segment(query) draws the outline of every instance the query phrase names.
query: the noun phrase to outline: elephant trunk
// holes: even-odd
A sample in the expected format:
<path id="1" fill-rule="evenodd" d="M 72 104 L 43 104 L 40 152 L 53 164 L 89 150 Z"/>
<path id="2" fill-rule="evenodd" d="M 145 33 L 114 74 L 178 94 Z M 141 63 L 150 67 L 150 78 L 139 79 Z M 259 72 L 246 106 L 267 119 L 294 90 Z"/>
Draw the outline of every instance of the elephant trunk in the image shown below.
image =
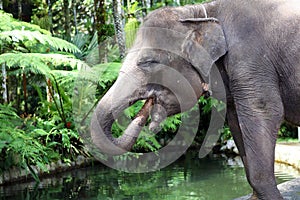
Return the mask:
<path id="1" fill-rule="evenodd" d="M 93 115 L 91 122 L 91 137 L 92 141 L 99 150 L 103 153 L 111 155 L 119 155 L 124 153 L 130 150 L 135 143 L 140 133 L 148 118 L 150 110 L 153 104 L 153 101 L 150 97 L 146 102 L 135 118 L 128 126 L 123 135 L 117 138 L 113 137 L 111 128 L 113 123 L 120 113 L 141 97 L 134 97 L 134 92 L 136 89 L 137 84 L 135 83 L 129 84 L 132 82 L 128 81 L 125 76 L 117 78 L 119 79 L 116 82 L 98 104 Z"/>

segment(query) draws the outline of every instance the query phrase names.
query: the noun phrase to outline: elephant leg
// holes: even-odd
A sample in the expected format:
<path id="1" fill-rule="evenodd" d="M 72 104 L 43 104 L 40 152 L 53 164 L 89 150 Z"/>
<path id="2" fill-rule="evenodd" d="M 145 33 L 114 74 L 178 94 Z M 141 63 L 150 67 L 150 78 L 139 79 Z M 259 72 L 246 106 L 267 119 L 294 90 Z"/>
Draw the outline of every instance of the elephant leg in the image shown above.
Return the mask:
<path id="1" fill-rule="evenodd" d="M 245 155 L 245 150 L 242 135 L 242 133 L 240 129 L 238 119 L 235 108 L 234 103 L 232 96 L 228 96 L 230 97 L 227 97 L 227 116 L 229 127 L 236 145 L 239 151 L 240 156 L 243 162 L 245 170 L 249 169 L 248 168 L 246 165 L 247 163 L 245 159 L 246 153 Z M 257 197 L 255 190 L 253 190 L 253 193 L 251 198 L 250 199 L 250 200 L 254 200 L 258 198 Z M 247 171 L 246 173 L 247 177 L 249 173 Z M 248 176 L 247 179 L 249 180 Z"/>
<path id="2" fill-rule="evenodd" d="M 236 112 L 234 104 L 233 99 L 234 98 L 230 97 L 228 98 L 227 99 L 227 116 L 229 127 L 236 145 L 239 151 L 240 157 L 241 155 L 242 160 L 244 160 L 245 154 L 244 146 L 243 141 L 242 134 L 240 129 Z"/>
<path id="3" fill-rule="evenodd" d="M 279 91 L 274 87 L 260 87 L 253 91 L 254 88 L 249 89 L 242 91 L 247 87 L 240 89 L 240 93 L 234 97 L 234 101 L 235 105 L 237 118 L 242 137 L 235 140 L 239 141 L 241 138 L 243 142 L 244 155 L 243 160 L 246 170 L 247 178 L 254 191 L 254 194 L 251 199 L 267 199 L 278 200 L 283 199 L 277 187 L 274 172 L 274 156 L 277 134 L 283 119 L 283 107 Z M 270 88 L 266 91 L 262 91 L 264 88 Z"/>

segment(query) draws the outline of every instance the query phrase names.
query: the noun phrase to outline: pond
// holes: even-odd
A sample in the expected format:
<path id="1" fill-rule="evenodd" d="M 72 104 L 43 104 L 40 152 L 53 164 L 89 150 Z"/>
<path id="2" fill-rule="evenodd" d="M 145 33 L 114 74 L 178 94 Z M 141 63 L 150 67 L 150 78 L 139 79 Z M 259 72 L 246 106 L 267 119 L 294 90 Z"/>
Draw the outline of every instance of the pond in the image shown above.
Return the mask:
<path id="1" fill-rule="evenodd" d="M 119 200 L 186 200 L 230 200 L 250 193 L 251 189 L 246 180 L 240 159 L 236 158 L 227 159 L 219 156 L 201 159 L 196 158 L 198 154 L 188 153 L 173 164 L 159 171 L 150 173 L 140 174 L 131 174 L 114 170 L 99 164 L 95 164 L 94 166 L 76 170 L 43 179 L 41 183 L 37 184 L 33 182 L 29 183 L 16 183 L 10 186 L 0 187 L 0 200 L 9 199 L 23 200 L 36 199 L 63 200 L 67 199 L 102 200 L 110 199 Z M 276 171 L 277 181 L 280 183 L 300 176 L 299 172 L 288 166 L 276 164 Z"/>

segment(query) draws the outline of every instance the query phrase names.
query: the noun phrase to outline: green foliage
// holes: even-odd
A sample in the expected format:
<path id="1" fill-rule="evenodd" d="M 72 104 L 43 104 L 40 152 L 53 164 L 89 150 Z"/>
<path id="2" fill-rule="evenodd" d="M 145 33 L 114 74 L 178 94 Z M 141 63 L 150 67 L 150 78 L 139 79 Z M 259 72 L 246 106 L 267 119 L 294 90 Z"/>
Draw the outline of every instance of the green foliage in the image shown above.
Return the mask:
<path id="1" fill-rule="evenodd" d="M 49 15 L 48 16 L 49 11 L 48 6 L 46 1 L 35 0 L 31 2 L 34 4 L 33 15 L 31 16 L 32 22 L 32 23 L 37 25 L 44 29 L 49 30 L 50 30 L 52 25 L 51 23 L 51 19 Z"/>
<path id="2" fill-rule="evenodd" d="M 64 51 L 66 52 L 77 53 L 81 51 L 74 45 L 73 44 L 59 38 L 54 37 L 44 34 L 40 33 L 39 31 L 19 30 L 13 30 L 9 31 L 4 31 L 0 32 L 0 40 L 4 41 L 11 45 L 15 46 L 15 49 L 18 50 L 18 48 L 22 43 L 27 50 L 27 51 L 34 52 L 38 49 L 39 52 L 44 49 L 40 49 L 43 44 L 45 52 L 50 50 L 49 49 L 49 48 L 53 48 L 55 50 Z M 40 48 L 36 49 L 36 47 Z"/>
<path id="3" fill-rule="evenodd" d="M 226 104 L 223 102 L 211 97 L 207 98 L 203 96 L 201 96 L 199 100 L 200 105 L 201 104 L 203 112 L 206 114 L 210 113 L 212 109 L 213 108 L 214 108 L 218 111 L 221 111 L 225 109 L 226 108 Z"/>
<path id="4" fill-rule="evenodd" d="M 291 125 L 287 123 L 283 123 L 280 128 L 278 133 L 278 137 L 283 139 L 286 138 L 296 138 L 298 137 L 297 128 L 296 126 Z"/>
<path id="5" fill-rule="evenodd" d="M 107 87 L 111 86 L 113 82 L 117 79 L 119 72 L 119 71 L 121 67 L 121 63 L 106 63 L 104 64 L 99 64 L 93 67 L 94 77 L 95 75 L 96 81 L 98 78 L 98 83 L 104 90 Z"/>
<path id="6" fill-rule="evenodd" d="M 94 33 L 92 37 L 89 35 L 82 33 L 77 33 L 71 38 L 71 42 L 79 49 L 80 49 L 80 53 L 75 53 L 76 57 L 79 59 L 84 60 L 89 54 L 91 58 L 92 51 L 96 51 L 97 48 L 98 50 L 98 44 L 97 33 Z M 94 63 L 89 60 L 87 60 L 88 63 L 92 65 L 96 64 L 98 60 L 95 62 Z M 98 54 L 98 51 L 97 52 Z"/>
<path id="7" fill-rule="evenodd" d="M 71 86 L 77 76 L 77 71 L 70 70 L 80 70 L 81 67 L 86 67 L 85 63 L 77 59 L 73 54 L 77 54 L 82 52 L 74 45 L 61 39 L 50 36 L 50 33 L 33 25 L 15 20 L 9 15 L 0 11 L 0 14 L 3 18 L 0 23 L 7 22 L 0 29 L 0 64 L 5 64 L 9 78 L 18 81 L 21 73 L 23 78 L 22 86 L 23 94 L 27 93 L 26 89 L 30 88 L 35 89 L 38 95 L 30 98 L 35 101 L 39 101 L 39 106 L 35 108 L 35 114 L 25 113 L 21 118 L 18 116 L 19 110 L 14 109 L 13 106 L 18 107 L 14 101 L 10 105 L 0 104 L 0 123 L 1 127 L 0 134 L 0 171 L 4 171 L 13 166 L 25 168 L 29 170 L 37 181 L 38 179 L 37 173 L 31 168 L 31 165 L 36 165 L 42 170 L 46 170 L 46 165 L 54 161 L 61 160 L 68 162 L 75 159 L 78 154 L 86 154 L 80 137 L 75 129 L 74 122 L 72 115 L 72 107 L 71 100 L 73 89 Z M 48 87 L 52 101 L 46 101 L 46 84 Z M 16 82 L 8 86 L 8 88 L 16 87 L 19 92 L 20 89 Z M 26 102 L 29 98 L 21 100 Z M 25 102 L 18 102 L 17 104 L 22 104 Z M 69 74 L 74 75 L 69 78 Z M 21 99 L 17 95 L 16 99 Z M 67 76 L 69 80 L 65 80 Z"/>
<path id="8" fill-rule="evenodd" d="M 71 31 L 74 35 L 76 32 L 81 32 L 88 35 L 92 35 L 95 32 L 94 27 L 95 23 L 94 18 L 95 17 L 94 0 L 73 1 L 69 1 L 69 7 L 71 12 L 70 15 L 70 25 Z M 40 5 L 38 10 L 36 10 L 35 14 L 39 18 L 34 20 L 34 24 L 43 24 L 44 18 L 49 17 L 52 23 L 50 27 L 49 27 L 52 31 L 54 35 L 58 35 L 60 36 L 64 35 L 65 18 L 63 10 L 64 10 L 63 4 L 63 0 L 57 0 L 52 2 L 51 3 L 51 15 L 53 16 L 48 16 L 48 10 L 44 9 L 44 5 Z"/>
<path id="9" fill-rule="evenodd" d="M 221 131 L 221 136 L 220 140 L 221 138 L 221 143 L 222 143 L 230 139 L 232 139 L 232 135 L 229 127 L 227 126 L 229 125 L 224 125 L 224 127 Z"/>
<path id="10" fill-rule="evenodd" d="M 12 105 L 6 105 L 0 104 L 1 111 L 0 112 L 0 122 L 1 126 L 0 135 L 0 172 L 8 169 L 13 166 L 21 167 L 29 170 L 37 181 L 38 177 L 34 171 L 30 170 L 30 165 L 36 165 L 42 170 L 46 171 L 46 164 L 56 161 L 60 159 L 68 162 L 75 159 L 77 155 L 86 153 L 81 140 L 78 134 L 74 129 L 74 121 L 69 121 L 70 124 L 68 129 L 57 114 L 57 112 L 48 112 L 47 119 L 40 118 L 35 116 L 22 119 L 17 115 L 15 109 L 10 106 Z M 8 120 L 11 123 L 7 123 Z"/>
<path id="11" fill-rule="evenodd" d="M 128 21 L 125 26 L 126 42 L 126 47 L 128 48 L 132 47 L 133 44 L 136 36 L 139 25 L 139 23 L 137 19 L 132 17 L 133 18 L 129 18 Z"/>
<path id="12" fill-rule="evenodd" d="M 47 147 L 42 145 L 39 140 L 35 137 L 37 136 L 25 131 L 25 126 L 26 120 L 19 118 L 14 109 L 10 105 L 6 105 L 0 104 L 1 111 L 0 116 L 0 122 L 1 126 L 0 135 L 0 158 L 1 162 L 0 167 L 0 173 L 8 169 L 13 166 L 17 166 L 27 168 L 31 165 L 36 165 L 41 169 L 45 170 L 45 166 L 49 161 L 49 155 L 55 155 L 55 152 L 50 153 L 52 150 Z M 37 176 L 34 174 L 32 175 L 35 177 Z M 9 119 L 9 123 L 7 123 Z"/>
<path id="13" fill-rule="evenodd" d="M 179 114 L 169 117 L 165 120 L 164 121 L 161 125 L 162 131 L 166 133 L 175 133 L 180 125 L 182 121 L 181 120 L 181 114 Z"/>
<path id="14" fill-rule="evenodd" d="M 22 71 L 23 72 L 28 73 L 41 74 L 49 77 L 50 71 L 51 73 L 51 68 L 54 69 L 63 66 L 67 66 L 74 69 L 74 68 L 81 69 L 79 68 L 85 65 L 82 61 L 81 61 L 74 58 L 74 56 L 58 54 L 51 54 L 31 53 L 5 53 L 0 55 L 0 64 L 5 63 L 8 68 L 18 69 Z"/>
<path id="15" fill-rule="evenodd" d="M 142 9 L 142 8 L 139 7 L 139 3 L 140 2 L 136 1 L 135 2 L 129 5 L 128 6 L 127 8 L 123 8 L 128 17 L 124 29 L 126 38 L 125 43 L 126 41 L 126 47 L 128 48 L 132 47 L 133 44 L 135 39 L 138 28 L 140 23 L 139 22 L 135 16 L 136 13 Z"/>
<path id="16" fill-rule="evenodd" d="M 0 10 L 0 32 L 6 31 L 21 30 L 38 31 L 41 33 L 48 35 L 50 35 L 50 32 L 40 28 L 39 26 L 24 22 L 14 19 L 11 14 L 5 13 L 4 11 Z"/>

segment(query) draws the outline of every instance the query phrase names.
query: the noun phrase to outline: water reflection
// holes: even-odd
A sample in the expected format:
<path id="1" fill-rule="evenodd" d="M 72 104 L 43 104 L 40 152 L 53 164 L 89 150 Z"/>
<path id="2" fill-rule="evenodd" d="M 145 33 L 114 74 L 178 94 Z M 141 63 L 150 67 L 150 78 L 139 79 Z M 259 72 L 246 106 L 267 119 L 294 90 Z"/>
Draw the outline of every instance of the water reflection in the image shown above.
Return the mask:
<path id="1" fill-rule="evenodd" d="M 189 153 L 170 166 L 157 172 L 142 174 L 130 174 L 110 169 L 99 164 L 95 164 L 95 166 L 58 175 L 60 176 L 44 178 L 40 184 L 28 183 L 16 184 L 4 187 L 0 187 L 0 199 L 14 199 L 18 200 L 27 199 L 47 199 L 51 200 L 70 199 L 81 199 L 92 200 L 97 199 L 136 200 L 150 200 L 154 199 L 167 200 L 181 199 L 198 200 L 216 200 L 218 199 L 227 200 L 250 193 L 251 190 L 245 178 L 245 175 L 239 159 L 212 158 L 197 159 L 197 153 L 193 154 Z M 299 176 L 299 173 L 291 168 L 287 171 L 287 166 L 283 165 L 276 165 L 276 169 L 279 183 Z"/>

